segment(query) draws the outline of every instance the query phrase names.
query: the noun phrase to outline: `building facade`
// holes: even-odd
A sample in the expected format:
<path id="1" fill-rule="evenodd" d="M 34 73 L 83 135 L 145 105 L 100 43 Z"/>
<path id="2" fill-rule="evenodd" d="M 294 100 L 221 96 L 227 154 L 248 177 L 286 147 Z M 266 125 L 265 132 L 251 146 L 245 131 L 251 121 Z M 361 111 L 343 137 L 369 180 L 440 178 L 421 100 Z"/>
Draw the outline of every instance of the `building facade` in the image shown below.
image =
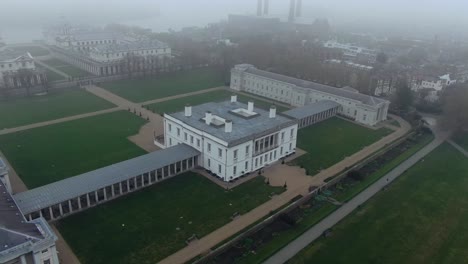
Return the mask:
<path id="1" fill-rule="evenodd" d="M 346 44 L 340 43 L 336 41 L 328 41 L 324 43 L 324 47 L 332 49 L 337 49 L 342 51 L 344 58 L 350 60 L 358 62 L 373 64 L 376 62 L 377 56 L 377 51 L 375 50 L 350 44 Z"/>
<path id="2" fill-rule="evenodd" d="M 182 144 L 186 144 L 201 152 L 201 157 L 198 164 L 224 181 L 231 181 L 249 173 L 256 171 L 285 157 L 295 152 L 298 126 L 297 121 L 293 118 L 276 113 L 276 108 L 274 107 L 267 111 L 254 107 L 254 103 L 250 102 L 246 105 L 237 101 L 237 96 L 232 96 L 231 101 L 219 103 L 209 103 L 193 107 L 187 106 L 183 112 L 164 115 L 165 140 L 166 147 Z"/>
<path id="3" fill-rule="evenodd" d="M 166 44 L 157 40 L 151 40 L 143 37 L 141 38 L 130 37 L 119 33 L 93 28 L 82 28 L 72 27 L 67 24 L 50 28 L 44 32 L 45 42 L 50 45 L 53 55 L 64 61 L 95 75 L 103 76 L 138 73 L 146 72 L 151 73 L 167 67 L 172 55 L 171 48 Z"/>
<path id="4" fill-rule="evenodd" d="M 32 87 L 47 84 L 47 77 L 44 70 L 37 69 L 34 60 L 30 53 L 22 53 L 6 47 L 0 47 L 0 86 L 4 89 L 11 89 L 27 87 Z"/>
<path id="5" fill-rule="evenodd" d="M 325 100 L 333 101 L 341 105 L 338 114 L 342 116 L 362 124 L 373 126 L 387 119 L 388 110 L 390 102 L 382 99 L 362 94 L 350 87 L 340 88 L 333 87 L 265 71 L 260 70 L 251 65 L 246 64 L 242 64 L 234 67 L 231 72 L 231 89 L 239 91 L 244 91 L 265 97 L 297 107 L 300 107 Z"/>

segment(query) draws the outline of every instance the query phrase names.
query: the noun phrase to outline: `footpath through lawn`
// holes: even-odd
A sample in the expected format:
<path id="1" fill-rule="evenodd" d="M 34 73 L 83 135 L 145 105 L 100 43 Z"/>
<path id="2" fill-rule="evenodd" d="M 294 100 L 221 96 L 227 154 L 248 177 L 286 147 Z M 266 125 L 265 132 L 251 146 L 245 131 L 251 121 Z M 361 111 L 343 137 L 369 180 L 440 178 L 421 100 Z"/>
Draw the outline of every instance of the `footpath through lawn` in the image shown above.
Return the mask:
<path id="1" fill-rule="evenodd" d="M 329 167 L 347 157 L 393 132 L 386 128 L 375 130 L 370 129 L 339 118 L 335 117 L 306 128 L 298 130 L 298 139 L 297 146 L 308 153 L 302 156 L 292 163 L 305 167 L 309 175 L 314 175 L 321 170 Z"/>
<path id="2" fill-rule="evenodd" d="M 81 77 L 88 76 L 92 75 L 92 74 L 79 68 L 65 62 L 58 59 L 49 59 L 47 60 L 43 60 L 42 62 L 72 77 Z"/>
<path id="3" fill-rule="evenodd" d="M 192 70 L 162 74 L 158 76 L 152 76 L 144 78 L 122 80 L 100 84 L 100 86 L 124 98 L 134 102 L 141 102 L 192 92 L 210 88 L 218 87 L 224 85 L 224 79 L 222 74 L 219 70 L 211 68 L 201 68 Z"/>
<path id="4" fill-rule="evenodd" d="M 112 113 L 71 121 L 0 136 L 0 148 L 25 184 L 30 189 L 93 170 L 147 153 L 126 138 L 137 133 L 146 121 L 126 111 L 120 111 Z"/>
<path id="5" fill-rule="evenodd" d="M 229 101 L 232 94 L 235 94 L 231 91 L 221 90 L 219 91 L 214 91 L 196 95 L 176 99 L 158 103 L 147 105 L 145 107 L 161 115 L 165 113 L 172 113 L 184 110 L 185 105 L 189 104 L 194 106 L 210 102 Z M 245 103 L 249 101 L 253 101 L 256 107 L 258 107 L 267 110 L 271 107 L 272 103 L 254 98 L 247 96 L 238 94 L 238 101 Z M 288 110 L 286 107 L 277 106 L 277 111 L 282 112 Z"/>
<path id="6" fill-rule="evenodd" d="M 96 264 L 119 263 L 131 264 L 135 263 L 155 263 L 185 246 L 185 241 L 194 234 L 200 238 L 229 222 L 234 213 L 244 214 L 270 199 L 269 195 L 273 192 L 280 193 L 285 189 L 266 185 L 262 177 L 256 178 L 233 189 L 228 191 L 221 188 L 202 176 L 189 172 L 143 190 L 62 220 L 58 225 L 60 232 L 65 238 L 83 264 L 92 263 Z"/>
<path id="7" fill-rule="evenodd" d="M 451 146 L 445 143 L 399 178 L 387 191 L 383 191 L 357 211 L 333 228 L 333 235 L 328 238 L 322 238 L 309 246 L 289 263 L 389 263 L 415 264 L 422 263 L 468 263 L 468 210 L 467 206 L 468 202 L 468 159 Z"/>
<path id="8" fill-rule="evenodd" d="M 0 102 L 0 129 L 17 127 L 30 124 L 53 120 L 65 117 L 103 110 L 114 107 L 114 105 L 105 100 L 95 96 L 83 90 L 74 90 L 72 91 L 66 91 L 40 96 L 34 96 L 6 101 Z"/>

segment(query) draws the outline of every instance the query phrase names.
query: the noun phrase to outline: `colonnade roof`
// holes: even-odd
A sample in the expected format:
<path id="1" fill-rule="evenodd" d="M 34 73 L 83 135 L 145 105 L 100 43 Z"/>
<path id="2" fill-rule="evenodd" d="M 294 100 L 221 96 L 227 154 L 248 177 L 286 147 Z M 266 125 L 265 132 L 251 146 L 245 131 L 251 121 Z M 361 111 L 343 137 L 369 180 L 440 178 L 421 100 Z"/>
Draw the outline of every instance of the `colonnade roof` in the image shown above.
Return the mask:
<path id="1" fill-rule="evenodd" d="M 333 101 L 328 100 L 324 100 L 315 103 L 283 112 L 283 114 L 300 120 L 301 119 L 312 116 L 316 114 L 317 114 L 342 106 L 338 103 Z"/>
<path id="2" fill-rule="evenodd" d="M 150 172 L 192 157 L 198 156 L 200 152 L 189 146 L 184 144 L 180 144 L 173 147 L 151 153 L 89 172 L 69 178 L 14 195 L 16 201 L 23 214 L 27 214 L 80 196 L 135 177 L 142 174 Z"/>

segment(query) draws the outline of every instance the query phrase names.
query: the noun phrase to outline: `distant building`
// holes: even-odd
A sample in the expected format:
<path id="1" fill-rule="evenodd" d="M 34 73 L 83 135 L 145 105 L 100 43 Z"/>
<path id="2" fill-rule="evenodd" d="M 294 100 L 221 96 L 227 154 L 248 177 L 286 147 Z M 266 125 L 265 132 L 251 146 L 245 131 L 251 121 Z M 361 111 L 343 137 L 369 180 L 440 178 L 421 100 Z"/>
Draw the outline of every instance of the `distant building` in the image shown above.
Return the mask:
<path id="1" fill-rule="evenodd" d="M 417 91 L 423 89 L 430 89 L 439 92 L 446 88 L 448 86 L 456 83 L 456 80 L 452 80 L 449 73 L 444 75 L 436 77 L 430 76 L 424 76 L 421 78 L 411 86 L 412 91 Z"/>
<path id="2" fill-rule="evenodd" d="M 103 76 L 144 72 L 155 72 L 166 67 L 169 61 L 172 57 L 171 48 L 166 44 L 157 40 L 151 40 L 144 38 L 135 38 L 135 36 L 128 36 L 115 32 L 92 28 L 82 28 L 72 27 L 65 24 L 47 29 L 44 34 L 46 43 L 52 46 L 51 50 L 56 57 L 95 75 Z"/>
<path id="3" fill-rule="evenodd" d="M 371 64 L 375 64 L 377 57 L 377 51 L 370 49 L 350 44 L 343 44 L 336 41 L 328 41 L 323 44 L 326 48 L 334 49 L 338 49 L 342 51 L 345 59 L 351 60 L 357 62 L 363 62 Z"/>
<path id="4" fill-rule="evenodd" d="M 232 96 L 230 101 L 218 103 L 208 103 L 196 106 L 187 106 L 183 112 L 164 115 L 165 140 L 166 147 L 182 144 L 186 144 L 201 152 L 201 158 L 198 164 L 225 181 L 231 181 L 249 173 L 256 171 L 285 157 L 295 152 L 298 126 L 298 121 L 294 118 L 277 113 L 274 106 L 268 111 L 255 107 L 253 102 L 244 104 L 237 101 L 237 96 Z"/>
<path id="5" fill-rule="evenodd" d="M 45 84 L 47 81 L 47 77 L 44 71 L 37 68 L 36 67 L 34 60 L 30 53 L 19 52 L 6 46 L 2 46 L 0 42 L 0 89 L 13 89 L 28 86 L 37 86 Z"/>
<path id="6" fill-rule="evenodd" d="M 341 88 L 337 88 L 308 81 L 282 75 L 257 69 L 253 65 L 243 64 L 234 67 L 231 72 L 231 89 L 239 91 L 243 91 L 255 94 L 298 107 L 304 106 L 325 100 L 334 101 L 341 105 L 338 114 L 363 124 L 372 126 L 387 119 L 388 108 L 390 103 L 389 101 L 362 94 L 355 90 L 349 87 Z"/>
<path id="7" fill-rule="evenodd" d="M 11 187 L 8 186 L 9 184 L 6 165 L 0 159 L 0 263 L 11 264 L 59 264 L 55 243 L 57 238 L 43 217 L 33 220 L 29 220 L 25 218 L 11 194 Z"/>
<path id="8" fill-rule="evenodd" d="M 368 72 L 372 70 L 373 70 L 374 67 L 362 64 L 360 64 L 349 61 L 334 59 L 330 59 L 332 60 L 327 60 L 326 62 L 332 65 L 343 68 L 343 69 L 347 69 L 358 72 Z"/>

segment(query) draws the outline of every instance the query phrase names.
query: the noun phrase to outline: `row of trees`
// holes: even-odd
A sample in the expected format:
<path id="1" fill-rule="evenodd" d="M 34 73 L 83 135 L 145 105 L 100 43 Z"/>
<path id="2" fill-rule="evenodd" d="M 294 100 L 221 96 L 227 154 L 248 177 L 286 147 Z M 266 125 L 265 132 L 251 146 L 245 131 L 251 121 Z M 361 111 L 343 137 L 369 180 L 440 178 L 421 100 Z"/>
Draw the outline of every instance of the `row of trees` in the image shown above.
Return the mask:
<path id="1" fill-rule="evenodd" d="M 8 97 L 13 89 L 17 89 L 24 88 L 28 97 L 31 93 L 31 88 L 41 86 L 46 92 L 48 88 L 48 80 L 46 74 L 42 72 L 37 72 L 30 69 L 19 69 L 18 71 L 10 73 L 4 74 L 3 79 L 3 84 L 0 85 L 0 91 L 3 97 Z"/>

